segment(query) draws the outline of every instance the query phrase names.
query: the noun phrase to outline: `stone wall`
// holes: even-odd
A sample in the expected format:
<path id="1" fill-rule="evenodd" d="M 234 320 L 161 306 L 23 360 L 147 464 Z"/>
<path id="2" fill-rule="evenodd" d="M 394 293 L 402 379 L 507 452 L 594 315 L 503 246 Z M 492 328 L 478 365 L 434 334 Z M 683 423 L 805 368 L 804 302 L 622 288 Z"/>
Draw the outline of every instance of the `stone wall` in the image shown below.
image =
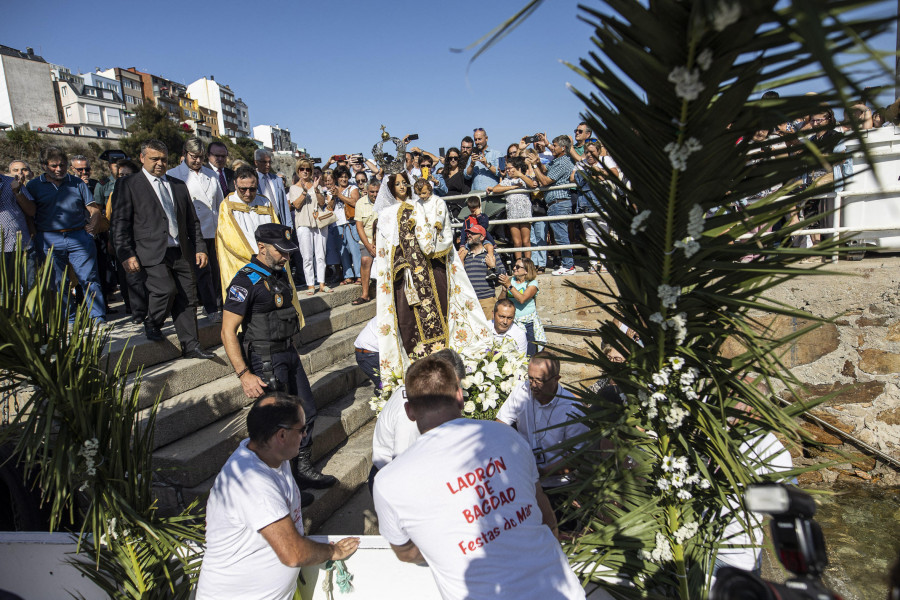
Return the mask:
<path id="1" fill-rule="evenodd" d="M 900 459 L 900 272 L 900 257 L 871 255 L 861 262 L 844 261 L 826 266 L 834 276 L 810 275 L 775 288 L 770 294 L 773 299 L 790 304 L 813 316 L 835 319 L 801 337 L 781 354 L 781 359 L 805 385 L 797 394 L 804 399 L 830 397 L 812 413 L 843 431 L 893 457 Z M 792 448 L 795 464 L 802 465 L 818 461 L 838 461 L 834 468 L 802 476 L 803 483 L 830 482 L 847 479 L 875 481 L 893 485 L 900 485 L 900 472 L 882 464 L 826 430 L 804 421 L 802 425 L 823 447 Z M 545 324 L 593 328 L 608 317 L 598 304 L 570 285 L 574 283 L 598 294 L 607 291 L 596 276 L 580 274 L 569 278 L 542 276 L 539 281 L 538 311 Z M 779 336 L 803 329 L 815 321 L 760 313 L 756 315 L 758 326 L 770 328 L 772 335 Z M 568 334 L 548 333 L 548 342 L 586 358 L 591 355 L 590 342 L 599 346 L 600 337 Z M 564 380 L 573 384 L 589 384 L 602 374 L 592 365 L 569 363 L 563 367 Z M 737 353 L 741 348 L 735 343 L 728 343 L 724 349 L 725 353 Z M 792 400 L 788 390 L 774 390 L 783 398 Z M 845 459 L 839 452 L 849 453 L 853 458 Z"/>

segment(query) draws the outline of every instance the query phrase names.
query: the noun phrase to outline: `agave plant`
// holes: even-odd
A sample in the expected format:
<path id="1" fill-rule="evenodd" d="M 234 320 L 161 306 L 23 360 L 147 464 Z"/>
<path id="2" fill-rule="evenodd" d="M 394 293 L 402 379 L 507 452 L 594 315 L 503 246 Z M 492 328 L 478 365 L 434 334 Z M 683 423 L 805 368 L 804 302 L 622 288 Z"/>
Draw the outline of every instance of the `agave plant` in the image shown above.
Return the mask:
<path id="1" fill-rule="evenodd" d="M 72 562 L 112 598 L 155 598 L 186 597 L 198 571 L 199 560 L 185 545 L 203 543 L 202 517 L 191 506 L 175 518 L 158 515 L 151 489 L 154 477 L 151 461 L 156 403 L 143 415 L 138 402 L 140 376 L 127 386 L 128 363 L 123 352 L 115 365 L 104 355 L 109 339 L 108 329 L 92 320 L 86 305 L 78 308 L 69 324 L 68 290 L 49 292 L 52 269 L 49 261 L 37 271 L 35 287 L 25 289 L 25 260 L 20 252 L 13 270 L 0 265 L 0 392 L 16 404 L 10 424 L 0 428 L 0 442 L 13 445 L 12 458 L 30 474 L 50 517 L 50 529 L 73 528 L 79 535 L 79 554 Z"/>
<path id="2" fill-rule="evenodd" d="M 778 2 L 774 0 L 606 0 L 602 9 L 582 6 L 581 19 L 592 26 L 595 51 L 572 68 L 588 83 L 585 91 L 575 91 L 586 107 L 582 115 L 628 179 L 627 183 L 607 170 L 602 178 L 614 185 L 590 182 L 610 231 L 599 231 L 612 282 L 603 293 L 590 294 L 611 316 L 638 333 L 640 344 L 609 320 L 601 326 L 602 338 L 626 358 L 624 363 L 612 362 L 593 344 L 590 360 L 619 384 L 621 404 L 584 390 L 586 435 L 567 444 L 580 478 L 565 491 L 578 508 L 568 516 L 579 532 L 567 547 L 571 559 L 586 580 L 597 581 L 617 597 L 705 599 L 717 550 L 728 543 L 722 534 L 732 517 L 749 527 L 740 494 L 747 484 L 768 478 L 766 461 L 754 455 L 753 444 L 771 431 L 790 441 L 800 438 L 794 419 L 813 405 L 798 402 L 784 409 L 772 392 L 797 385 L 777 353 L 807 329 L 783 337 L 771 332 L 761 314 L 811 318 L 808 314 L 766 298 L 767 290 L 794 277 L 823 272 L 795 265 L 803 257 L 839 251 L 840 238 L 832 238 L 811 249 L 791 248 L 791 235 L 816 218 L 790 223 L 799 206 L 830 187 L 801 187 L 802 176 L 811 169 L 828 168 L 849 158 L 845 153 L 815 146 L 806 136 L 816 128 L 788 137 L 789 148 L 773 149 L 769 140 L 753 141 L 755 132 L 836 106 L 848 106 L 862 87 L 836 64 L 836 55 L 855 49 L 871 53 L 864 42 L 886 28 L 887 16 L 854 17 L 845 13 L 875 3 L 838 0 Z M 790 95 L 766 101 L 750 99 L 767 88 L 807 81 L 811 87 L 820 75 L 831 84 L 814 96 Z M 485 47 L 496 42 L 541 3 L 536 0 L 488 36 Z M 726 340 L 737 340 L 744 350 L 734 357 L 722 352 Z M 611 440 L 614 450 L 595 450 L 599 439 Z"/>

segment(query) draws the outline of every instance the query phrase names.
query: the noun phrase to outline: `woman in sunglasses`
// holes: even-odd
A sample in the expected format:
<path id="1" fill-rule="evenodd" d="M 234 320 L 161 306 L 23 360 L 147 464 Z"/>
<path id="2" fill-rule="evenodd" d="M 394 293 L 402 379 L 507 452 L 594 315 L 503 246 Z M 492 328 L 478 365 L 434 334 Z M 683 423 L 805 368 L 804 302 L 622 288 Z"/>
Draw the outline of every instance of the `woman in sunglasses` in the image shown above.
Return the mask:
<path id="1" fill-rule="evenodd" d="M 462 167 L 462 159 L 460 150 L 455 147 L 451 147 L 447 151 L 443 161 L 444 166 L 442 175 L 448 189 L 448 195 L 459 195 L 468 194 L 471 188 L 465 177 Z"/>
<path id="2" fill-rule="evenodd" d="M 515 263 L 513 269 L 513 277 L 503 274 L 498 276 L 500 283 L 505 289 L 507 297 L 512 301 L 516 309 L 515 324 L 525 330 L 528 343 L 527 356 L 533 356 L 538 350 L 538 346 L 547 341 L 541 321 L 536 310 L 536 296 L 539 290 L 537 282 L 538 273 L 532 261 L 527 258 L 518 258 Z"/>
<path id="3" fill-rule="evenodd" d="M 329 199 L 320 187 L 320 178 L 313 178 L 314 163 L 305 159 L 299 159 L 296 164 L 296 173 L 299 180 L 289 189 L 289 200 L 294 210 L 294 220 L 303 261 L 304 274 L 308 287 L 307 295 L 312 295 L 316 292 L 314 283 L 318 280 L 320 292 L 329 293 L 333 291 L 325 285 L 325 256 L 328 225 L 322 218 L 334 210 L 334 198 Z M 313 261 L 316 267 L 314 272 Z"/>

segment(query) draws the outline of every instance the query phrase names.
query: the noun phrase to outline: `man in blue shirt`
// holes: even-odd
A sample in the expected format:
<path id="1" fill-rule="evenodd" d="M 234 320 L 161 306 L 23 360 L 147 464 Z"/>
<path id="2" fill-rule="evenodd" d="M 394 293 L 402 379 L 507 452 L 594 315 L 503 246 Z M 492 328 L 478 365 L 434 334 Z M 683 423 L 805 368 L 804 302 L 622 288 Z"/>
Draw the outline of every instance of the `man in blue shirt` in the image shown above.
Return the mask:
<path id="1" fill-rule="evenodd" d="M 574 165 L 569 155 L 571 140 L 568 136 L 562 135 L 554 138 L 550 148 L 554 158 L 548 166 L 546 174 L 540 169 L 535 169 L 536 179 L 540 186 L 556 186 L 568 184 L 570 176 L 574 169 Z M 572 204 L 569 189 L 549 191 L 545 193 L 548 216 L 569 215 L 572 211 Z M 568 228 L 568 221 L 552 221 L 551 227 L 556 245 L 569 245 Z M 560 268 L 554 271 L 552 275 L 571 275 L 575 273 L 573 254 L 571 249 L 561 250 L 562 264 Z"/>
<path id="2" fill-rule="evenodd" d="M 474 149 L 465 171 L 465 178 L 471 180 L 471 191 L 484 190 L 499 183 L 499 154 L 487 146 L 488 138 L 484 129 L 479 128 L 474 130 Z"/>
<path id="3" fill-rule="evenodd" d="M 100 217 L 100 210 L 87 186 L 80 178 L 67 174 L 68 162 L 66 154 L 59 147 L 49 146 L 41 151 L 40 161 L 45 173 L 27 184 L 27 191 L 34 200 L 35 212 L 34 222 L 36 230 L 35 241 L 47 255 L 52 248 L 55 290 L 65 284 L 63 280 L 66 267 L 70 267 L 85 292 L 85 302 L 89 303 L 91 316 L 102 322 L 106 319 L 106 306 L 98 275 L 96 248 L 92 235 L 95 231 Z M 74 319 L 74 312 L 70 312 L 70 320 Z"/>
<path id="4" fill-rule="evenodd" d="M 24 176 L 10 176 L 0 175 L 0 237 L 7 273 L 12 274 L 16 255 L 17 239 L 20 233 L 22 248 L 26 258 L 26 284 L 29 289 L 34 283 L 34 257 L 31 237 L 29 233 L 26 218 L 34 216 L 34 204 L 24 185 L 25 181 Z"/>

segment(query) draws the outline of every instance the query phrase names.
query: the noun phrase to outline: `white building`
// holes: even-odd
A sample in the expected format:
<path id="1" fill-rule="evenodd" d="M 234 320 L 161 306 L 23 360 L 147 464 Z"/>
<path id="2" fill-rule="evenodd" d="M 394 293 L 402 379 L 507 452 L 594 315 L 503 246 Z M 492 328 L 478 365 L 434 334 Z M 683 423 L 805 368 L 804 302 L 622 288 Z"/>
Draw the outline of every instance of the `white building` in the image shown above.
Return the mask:
<path id="1" fill-rule="evenodd" d="M 65 130 L 77 135 L 106 138 L 120 138 L 126 135 L 125 112 L 125 105 L 121 95 L 121 87 L 116 80 L 92 74 L 79 76 L 90 80 L 98 85 L 80 84 L 63 80 L 56 82 Z"/>
<path id="2" fill-rule="evenodd" d="M 265 125 L 260 125 L 253 127 L 253 138 L 262 142 L 265 147 L 277 152 L 282 151 L 291 151 L 296 147 L 291 141 L 290 130 L 281 128 L 276 124 L 275 126 Z"/>
<path id="3" fill-rule="evenodd" d="M 28 48 L 23 52 L 0 44 L 0 122 L 14 126 L 28 124 L 33 129 L 46 129 L 48 125 L 57 123 L 59 118 L 50 71 L 50 66 L 42 57 L 35 55 L 32 48 Z"/>
<path id="4" fill-rule="evenodd" d="M 213 75 L 209 77 L 200 79 L 188 85 L 187 91 L 191 98 L 197 100 L 199 104 L 207 109 L 218 113 L 218 136 L 223 137 L 239 138 L 244 137 L 251 137 L 247 105 L 235 97 L 234 93 L 229 86 L 216 82 Z"/>

